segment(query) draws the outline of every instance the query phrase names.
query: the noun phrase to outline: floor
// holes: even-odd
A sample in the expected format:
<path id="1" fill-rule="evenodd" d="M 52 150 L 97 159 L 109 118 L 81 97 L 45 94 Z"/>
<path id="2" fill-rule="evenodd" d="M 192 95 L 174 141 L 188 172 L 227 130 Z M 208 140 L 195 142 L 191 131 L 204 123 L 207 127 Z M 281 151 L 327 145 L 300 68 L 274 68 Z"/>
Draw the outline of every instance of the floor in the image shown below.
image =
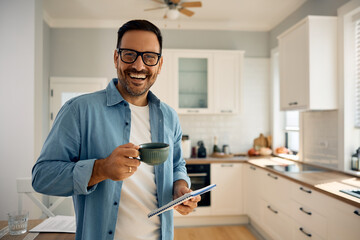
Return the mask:
<path id="1" fill-rule="evenodd" d="M 190 240 L 258 240 L 261 238 L 256 237 L 254 233 L 248 229 L 247 225 L 237 225 L 235 226 L 211 226 L 207 227 L 181 228 L 175 228 L 175 234 L 174 240 L 185 240 L 183 239 Z"/>

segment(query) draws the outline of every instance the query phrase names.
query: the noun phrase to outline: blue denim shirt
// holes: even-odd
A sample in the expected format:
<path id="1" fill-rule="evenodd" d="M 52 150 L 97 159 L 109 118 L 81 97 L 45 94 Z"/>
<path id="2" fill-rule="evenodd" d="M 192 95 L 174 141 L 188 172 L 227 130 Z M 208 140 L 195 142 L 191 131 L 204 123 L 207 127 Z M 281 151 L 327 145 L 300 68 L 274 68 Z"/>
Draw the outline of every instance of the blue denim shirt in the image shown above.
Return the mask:
<path id="1" fill-rule="evenodd" d="M 122 181 L 115 181 L 108 179 L 88 188 L 88 183 L 92 174 L 94 160 L 108 157 L 117 146 L 128 143 L 130 138 L 131 116 L 129 105 L 123 98 L 116 87 L 118 79 L 113 79 L 104 90 L 74 98 L 68 101 L 61 109 L 56 118 L 38 159 L 32 170 L 32 186 L 38 192 L 49 195 L 62 196 L 72 196 L 74 204 L 77 225 L 76 234 L 76 239 L 96 240 L 105 239 L 113 239 L 115 231 L 122 186 Z M 157 189 L 158 205 L 161 206 L 172 200 L 173 183 L 178 180 L 183 179 L 187 181 L 190 188 L 190 180 L 186 174 L 185 161 L 182 157 L 181 144 L 182 133 L 177 114 L 172 108 L 162 102 L 153 94 L 149 91 L 148 100 L 150 112 L 150 122 L 152 142 L 164 142 L 170 144 L 170 152 L 167 161 L 160 165 L 155 166 L 155 178 Z M 173 211 L 168 211 L 160 215 L 161 227 L 161 239 L 166 240 L 173 239 Z"/>

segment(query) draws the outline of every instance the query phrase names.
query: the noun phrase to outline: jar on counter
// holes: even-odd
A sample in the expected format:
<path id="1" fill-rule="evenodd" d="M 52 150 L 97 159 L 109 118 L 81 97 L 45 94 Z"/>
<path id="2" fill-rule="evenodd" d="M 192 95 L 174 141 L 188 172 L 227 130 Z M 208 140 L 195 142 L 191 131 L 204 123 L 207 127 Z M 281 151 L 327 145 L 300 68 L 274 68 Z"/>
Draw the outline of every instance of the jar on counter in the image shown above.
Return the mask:
<path id="1" fill-rule="evenodd" d="M 351 169 L 355 171 L 360 171 L 360 146 L 356 151 L 356 153 L 352 155 L 351 160 Z"/>

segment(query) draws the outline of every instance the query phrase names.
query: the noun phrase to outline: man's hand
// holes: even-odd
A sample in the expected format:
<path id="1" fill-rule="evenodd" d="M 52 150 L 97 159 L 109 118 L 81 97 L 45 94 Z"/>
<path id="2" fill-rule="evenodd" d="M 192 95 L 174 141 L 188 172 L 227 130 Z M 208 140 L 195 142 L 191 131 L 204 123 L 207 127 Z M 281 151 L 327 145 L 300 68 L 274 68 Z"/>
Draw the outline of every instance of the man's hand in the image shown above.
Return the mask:
<path id="1" fill-rule="evenodd" d="M 186 201 L 181 204 L 174 207 L 174 209 L 183 215 L 186 215 L 190 213 L 197 207 L 197 204 L 201 199 L 200 195 Z M 187 184 L 186 181 L 182 180 L 179 180 L 174 183 L 173 192 L 174 192 L 173 196 L 173 199 L 180 197 L 185 194 L 192 191 L 193 190 L 189 189 Z"/>
<path id="2" fill-rule="evenodd" d="M 93 169 L 92 175 L 89 181 L 88 186 L 92 186 L 104 180 L 109 179 L 116 181 L 120 181 L 125 179 L 133 175 L 140 163 L 139 159 L 132 159 L 139 156 L 139 150 L 138 152 L 139 147 L 131 143 L 127 143 L 129 144 L 122 145 L 114 149 L 112 153 L 107 158 L 103 159 L 99 159 L 95 161 Z"/>

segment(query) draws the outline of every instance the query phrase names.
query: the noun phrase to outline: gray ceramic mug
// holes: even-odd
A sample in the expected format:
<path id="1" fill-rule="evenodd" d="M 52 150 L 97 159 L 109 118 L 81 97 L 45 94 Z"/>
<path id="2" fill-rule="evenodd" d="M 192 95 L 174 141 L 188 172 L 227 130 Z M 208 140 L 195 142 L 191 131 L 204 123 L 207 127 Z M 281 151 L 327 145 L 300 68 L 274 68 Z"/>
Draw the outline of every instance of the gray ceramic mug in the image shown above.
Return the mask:
<path id="1" fill-rule="evenodd" d="M 169 144 L 163 143 L 145 143 L 140 145 L 139 152 L 140 152 L 139 156 L 139 160 L 144 162 L 150 165 L 157 165 L 162 163 L 166 161 L 168 157 L 169 151 Z"/>

